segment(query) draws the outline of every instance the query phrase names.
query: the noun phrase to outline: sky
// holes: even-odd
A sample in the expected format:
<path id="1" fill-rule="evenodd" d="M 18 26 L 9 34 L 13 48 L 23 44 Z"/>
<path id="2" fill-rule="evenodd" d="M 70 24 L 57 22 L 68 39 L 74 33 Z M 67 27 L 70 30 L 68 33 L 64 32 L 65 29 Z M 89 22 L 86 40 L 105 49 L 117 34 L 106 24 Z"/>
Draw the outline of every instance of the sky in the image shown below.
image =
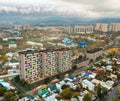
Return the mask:
<path id="1" fill-rule="evenodd" d="M 32 12 L 41 13 L 47 12 L 48 14 L 52 13 L 65 16 L 75 16 L 80 17 L 97 18 L 112 17 L 117 18 L 115 17 L 120 17 L 120 12 L 119 14 L 120 9 L 120 5 L 119 0 L 0 0 L 0 12 L 5 12 L 9 13 L 12 12 L 16 12 L 24 14 L 28 14 Z"/>

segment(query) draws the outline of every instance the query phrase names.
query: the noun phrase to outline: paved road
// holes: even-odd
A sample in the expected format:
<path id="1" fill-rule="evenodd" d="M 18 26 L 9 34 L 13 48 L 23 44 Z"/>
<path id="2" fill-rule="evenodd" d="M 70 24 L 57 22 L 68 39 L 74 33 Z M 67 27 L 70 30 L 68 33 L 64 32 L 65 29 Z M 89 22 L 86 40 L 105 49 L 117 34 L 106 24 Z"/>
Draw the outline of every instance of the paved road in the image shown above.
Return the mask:
<path id="1" fill-rule="evenodd" d="M 103 100 L 103 101 L 107 101 L 111 99 L 116 98 L 118 94 L 117 87 L 118 86 L 112 88 L 112 90 L 108 93 L 108 97 L 107 95 Z"/>
<path id="2" fill-rule="evenodd" d="M 82 67 L 80 68 L 73 73 L 73 75 L 76 75 L 74 76 L 78 75 L 83 72 L 86 68 L 84 67 Z"/>
<path id="3" fill-rule="evenodd" d="M 2 75 L 1 74 L 0 79 L 3 78 L 8 77 L 15 76 L 19 75 L 19 73 L 16 73 L 12 74 Z"/>

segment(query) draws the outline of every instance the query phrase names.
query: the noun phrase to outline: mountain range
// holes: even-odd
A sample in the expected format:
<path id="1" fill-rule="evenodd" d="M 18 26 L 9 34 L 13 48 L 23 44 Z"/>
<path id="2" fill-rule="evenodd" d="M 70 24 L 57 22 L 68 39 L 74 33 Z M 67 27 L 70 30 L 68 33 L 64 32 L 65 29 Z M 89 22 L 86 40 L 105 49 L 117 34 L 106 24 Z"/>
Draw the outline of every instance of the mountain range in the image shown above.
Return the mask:
<path id="1" fill-rule="evenodd" d="M 44 9 L 41 7 L 33 7 L 29 6 L 23 7 L 9 7 L 1 6 L 0 9 L 0 22 L 5 22 L 17 24 L 24 24 L 41 25 L 88 25 L 92 24 L 93 25 L 97 23 L 105 23 L 109 24 L 111 23 L 120 22 L 120 18 L 112 18 L 108 17 L 102 18 L 104 17 L 100 18 L 91 18 L 84 16 L 71 15 L 67 9 L 63 10 L 52 8 L 47 7 Z"/>

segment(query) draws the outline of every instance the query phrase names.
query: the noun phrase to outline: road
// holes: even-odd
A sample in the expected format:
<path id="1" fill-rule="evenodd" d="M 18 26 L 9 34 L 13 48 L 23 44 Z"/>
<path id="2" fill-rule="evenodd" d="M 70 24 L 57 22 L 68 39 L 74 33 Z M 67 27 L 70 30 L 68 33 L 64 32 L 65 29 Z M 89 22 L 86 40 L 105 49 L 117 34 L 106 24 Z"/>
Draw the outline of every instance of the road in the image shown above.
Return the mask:
<path id="1" fill-rule="evenodd" d="M 108 96 L 106 96 L 103 100 L 103 101 L 107 101 L 111 99 L 116 98 L 118 94 L 117 88 L 118 86 L 114 87 L 112 89 L 108 94 Z"/>
<path id="2" fill-rule="evenodd" d="M 2 75 L 1 74 L 0 79 L 3 78 L 8 77 L 15 76 L 19 75 L 19 73 L 16 73 L 12 74 Z"/>
<path id="3" fill-rule="evenodd" d="M 87 68 L 84 67 L 82 67 L 78 69 L 72 74 L 75 76 L 80 75 L 80 73 L 81 73 Z"/>

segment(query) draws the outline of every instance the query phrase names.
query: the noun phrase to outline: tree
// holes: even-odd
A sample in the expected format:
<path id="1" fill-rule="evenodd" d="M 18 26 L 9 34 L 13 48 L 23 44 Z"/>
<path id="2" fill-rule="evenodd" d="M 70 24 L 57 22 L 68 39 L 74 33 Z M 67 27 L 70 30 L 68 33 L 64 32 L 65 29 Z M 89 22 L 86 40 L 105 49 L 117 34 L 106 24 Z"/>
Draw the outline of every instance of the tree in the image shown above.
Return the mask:
<path id="1" fill-rule="evenodd" d="M 117 79 L 120 80 L 120 73 L 117 73 Z"/>
<path id="2" fill-rule="evenodd" d="M 18 76 L 17 76 L 14 78 L 15 82 L 19 82 L 20 80 L 19 74 Z"/>
<path id="3" fill-rule="evenodd" d="M 71 99 L 73 94 L 70 88 L 67 88 L 63 90 L 61 94 L 63 98 L 67 99 Z"/>
<path id="4" fill-rule="evenodd" d="M 77 69 L 77 65 L 73 65 L 72 68 L 74 70 L 76 70 Z"/>
<path id="5" fill-rule="evenodd" d="M 104 96 L 108 94 L 108 90 L 105 88 L 100 85 L 102 84 L 98 84 L 95 88 L 96 91 L 99 98 L 103 98 Z"/>
<path id="6" fill-rule="evenodd" d="M 102 56 L 100 56 L 96 58 L 96 61 L 98 61 L 102 59 Z"/>
<path id="7" fill-rule="evenodd" d="M 5 101 L 14 101 L 15 95 L 12 91 L 8 91 L 4 93 Z"/>
<path id="8" fill-rule="evenodd" d="M 2 55 L 0 57 L 0 61 L 4 62 L 8 62 L 8 56 Z"/>
<path id="9" fill-rule="evenodd" d="M 88 94 L 85 94 L 84 98 L 83 96 L 83 101 L 93 101 L 92 98 L 92 96 L 91 95 L 87 93 Z"/>
<path id="10" fill-rule="evenodd" d="M 5 92 L 7 90 L 2 87 L 0 87 L 0 96 L 4 96 L 3 95 Z"/>
<path id="11" fill-rule="evenodd" d="M 65 89 L 69 87 L 70 86 L 66 85 L 64 85 L 60 88 Z"/>
<path id="12" fill-rule="evenodd" d="M 118 86 L 118 89 L 117 87 L 118 90 L 119 95 L 120 93 L 120 86 Z"/>
<path id="13" fill-rule="evenodd" d="M 57 78 L 61 80 L 62 79 L 64 78 L 64 74 L 60 73 L 57 75 Z"/>

